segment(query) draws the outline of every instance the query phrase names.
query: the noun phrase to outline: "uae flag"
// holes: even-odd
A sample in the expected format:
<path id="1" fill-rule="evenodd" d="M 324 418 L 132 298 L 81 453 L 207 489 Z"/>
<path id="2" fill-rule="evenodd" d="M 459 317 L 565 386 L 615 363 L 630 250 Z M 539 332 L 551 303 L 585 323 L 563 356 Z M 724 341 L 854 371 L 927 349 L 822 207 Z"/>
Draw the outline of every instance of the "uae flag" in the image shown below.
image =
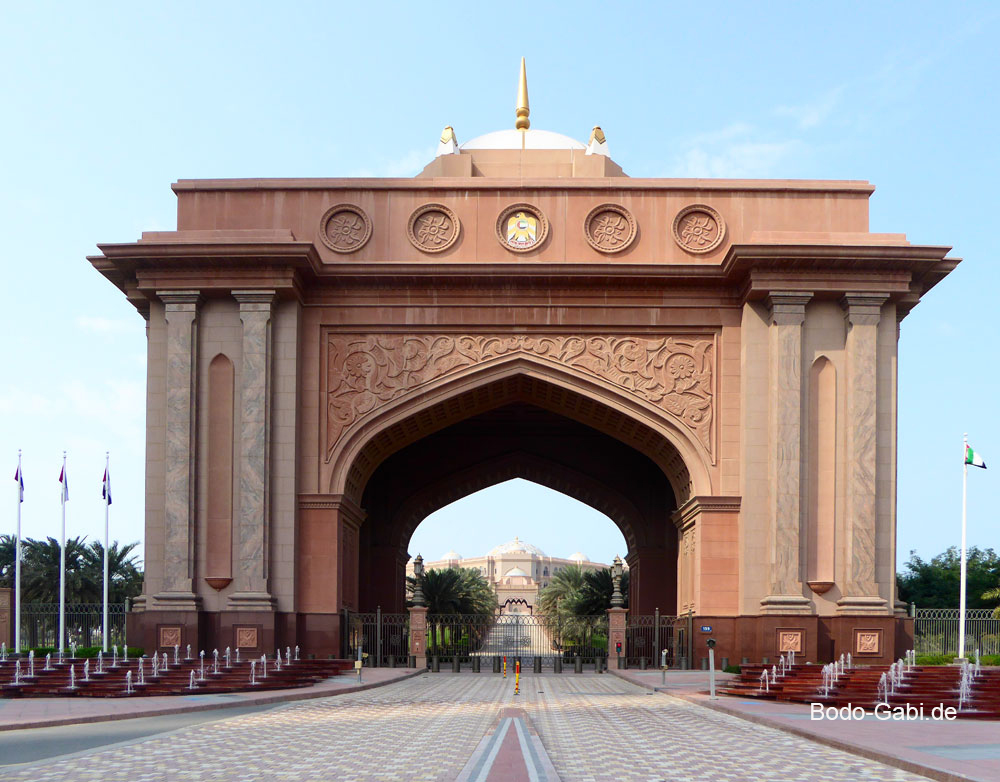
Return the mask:
<path id="1" fill-rule="evenodd" d="M 18 466 L 16 470 L 14 478 L 19 485 L 19 501 L 23 503 L 24 487 L 23 476 L 21 472 L 20 466 Z"/>
<path id="2" fill-rule="evenodd" d="M 107 505 L 111 505 L 112 501 L 110 483 L 110 478 L 108 469 L 106 468 L 103 479 L 102 496 Z"/>
<path id="3" fill-rule="evenodd" d="M 59 480 L 62 489 L 61 494 L 62 503 L 69 500 L 68 490 L 68 478 L 65 464 L 61 469 Z"/>
<path id="4" fill-rule="evenodd" d="M 966 445 L 965 450 L 965 464 L 986 469 L 987 466 L 981 455 L 975 452 L 970 446 Z"/>

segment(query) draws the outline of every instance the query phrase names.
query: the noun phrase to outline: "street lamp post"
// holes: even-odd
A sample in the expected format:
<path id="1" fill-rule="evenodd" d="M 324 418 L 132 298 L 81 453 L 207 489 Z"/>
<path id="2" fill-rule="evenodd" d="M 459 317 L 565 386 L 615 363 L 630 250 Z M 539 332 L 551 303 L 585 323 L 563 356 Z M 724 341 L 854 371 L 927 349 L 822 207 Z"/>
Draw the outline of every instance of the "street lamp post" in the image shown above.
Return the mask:
<path id="1" fill-rule="evenodd" d="M 612 572 L 613 590 L 611 598 L 611 606 L 614 608 L 621 608 L 625 605 L 621 589 L 621 582 L 623 575 L 623 562 L 617 554 L 613 562 Z"/>
<path id="2" fill-rule="evenodd" d="M 422 555 L 418 554 L 414 561 L 414 580 L 413 605 L 418 606 L 425 606 L 425 600 L 422 589 L 422 580 L 424 573 L 424 568 Z"/>

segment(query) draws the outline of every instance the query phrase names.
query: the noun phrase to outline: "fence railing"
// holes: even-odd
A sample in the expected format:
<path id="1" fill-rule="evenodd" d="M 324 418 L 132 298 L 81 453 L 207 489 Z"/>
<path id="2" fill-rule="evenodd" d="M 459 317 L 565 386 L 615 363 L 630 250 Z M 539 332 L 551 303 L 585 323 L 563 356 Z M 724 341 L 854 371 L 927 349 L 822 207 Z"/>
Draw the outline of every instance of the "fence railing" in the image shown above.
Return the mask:
<path id="1" fill-rule="evenodd" d="M 24 603 L 21 607 L 21 644 L 24 649 L 43 647 L 58 647 L 59 603 Z M 82 647 L 95 647 L 103 645 L 103 604 L 99 603 L 66 604 L 65 612 L 66 646 L 74 643 Z M 122 645 L 126 643 L 126 603 L 111 603 L 109 607 L 109 644 Z"/>
<path id="2" fill-rule="evenodd" d="M 689 667 L 690 651 L 688 647 L 691 619 L 686 616 L 678 617 L 661 615 L 657 612 L 653 615 L 628 615 L 626 633 L 626 666 L 631 667 L 660 667 L 662 658 L 662 652 L 666 650 L 666 662 L 669 668 Z"/>
<path id="3" fill-rule="evenodd" d="M 914 610 L 914 648 L 917 654 L 957 654 L 960 618 L 960 609 L 918 608 Z M 978 648 L 982 654 L 1000 654 L 1000 619 L 994 615 L 993 609 L 967 609 L 965 624 L 965 647 L 968 655 Z"/>
<path id="4" fill-rule="evenodd" d="M 364 665 L 371 667 L 404 667 L 408 665 L 409 657 L 409 613 L 384 613 L 379 610 L 375 612 L 359 613 L 345 613 L 345 634 L 343 655 L 349 659 L 356 659 L 359 646 L 362 652 Z"/>

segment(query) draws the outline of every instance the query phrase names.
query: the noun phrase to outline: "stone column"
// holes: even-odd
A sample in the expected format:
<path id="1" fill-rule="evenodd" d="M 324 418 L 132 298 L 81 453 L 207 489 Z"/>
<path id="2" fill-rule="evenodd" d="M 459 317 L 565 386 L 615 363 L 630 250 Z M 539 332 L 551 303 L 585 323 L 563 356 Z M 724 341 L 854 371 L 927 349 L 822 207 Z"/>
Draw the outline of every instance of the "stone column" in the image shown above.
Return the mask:
<path id="1" fill-rule="evenodd" d="M 427 663 L 426 648 L 427 614 L 429 609 L 425 606 L 411 606 L 409 610 L 410 622 L 409 636 L 410 640 L 410 656 L 415 659 L 415 667 L 419 670 L 425 668 Z"/>
<path id="2" fill-rule="evenodd" d="M 617 668 L 624 668 L 627 657 L 626 630 L 627 609 L 618 607 L 606 609 L 609 623 L 608 648 L 609 668 L 612 664 L 612 659 Z M 617 655 L 617 646 L 620 642 L 621 646 L 621 656 Z"/>
<path id="3" fill-rule="evenodd" d="M 803 595 L 800 561 L 801 494 L 801 440 L 802 412 L 801 379 L 802 326 L 805 316 L 805 306 L 812 297 L 812 293 L 794 292 L 774 292 L 769 296 L 770 312 L 769 370 L 770 386 L 769 409 L 769 472 L 771 491 L 769 501 L 770 557 L 771 592 L 761 600 L 763 613 L 804 613 L 810 611 L 810 600 Z"/>
<path id="4" fill-rule="evenodd" d="M 842 302 L 847 327 L 846 346 L 846 384 L 847 388 L 845 521 L 847 558 L 847 582 L 843 597 L 837 602 L 840 613 L 884 613 L 887 601 L 880 596 L 875 579 L 877 496 L 876 470 L 877 444 L 877 335 L 882 306 L 888 298 L 883 295 L 847 293 Z"/>
<path id="5" fill-rule="evenodd" d="M 157 291 L 165 306 L 166 334 L 166 376 L 165 445 L 164 564 L 163 589 L 155 597 L 156 608 L 189 611 L 198 609 L 198 599 L 193 591 L 194 553 L 194 526 L 195 394 L 197 379 L 197 309 L 202 297 L 198 291 Z"/>
<path id="6" fill-rule="evenodd" d="M 239 303 L 243 328 L 239 436 L 239 469 L 236 591 L 229 599 L 230 607 L 245 610 L 273 610 L 274 601 L 268 590 L 267 555 L 270 489 L 269 484 L 269 429 L 272 355 L 270 327 L 275 295 L 273 290 L 233 291 L 233 296 Z"/>

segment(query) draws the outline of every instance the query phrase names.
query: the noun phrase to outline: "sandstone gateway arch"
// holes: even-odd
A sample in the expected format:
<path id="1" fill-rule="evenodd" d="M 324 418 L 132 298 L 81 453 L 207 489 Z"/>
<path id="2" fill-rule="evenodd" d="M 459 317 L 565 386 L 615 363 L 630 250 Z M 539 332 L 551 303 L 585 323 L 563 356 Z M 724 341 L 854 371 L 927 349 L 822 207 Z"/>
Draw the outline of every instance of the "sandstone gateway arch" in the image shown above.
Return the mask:
<path id="1" fill-rule="evenodd" d="M 528 127 L 526 89 L 515 127 L 459 145 L 447 127 L 436 158 L 414 179 L 179 180 L 177 231 L 144 233 L 135 243 L 104 245 L 91 263 L 126 295 L 148 323 L 145 587 L 130 619 L 132 637 L 148 649 L 190 643 L 195 648 L 302 646 L 304 654 L 339 654 L 343 610 L 404 611 L 404 571 L 411 532 L 428 513 L 471 492 L 518 475 L 568 494 L 607 514 L 625 534 L 632 577 L 630 613 L 693 613 L 695 628 L 711 627 L 721 657 L 759 659 L 793 647 L 813 661 L 848 651 L 886 662 L 901 653 L 909 629 L 895 594 L 897 340 L 901 321 L 923 294 L 958 264 L 945 247 L 913 246 L 900 234 L 869 233 L 867 182 L 631 179 L 612 160 L 599 127 L 586 144 Z"/>

